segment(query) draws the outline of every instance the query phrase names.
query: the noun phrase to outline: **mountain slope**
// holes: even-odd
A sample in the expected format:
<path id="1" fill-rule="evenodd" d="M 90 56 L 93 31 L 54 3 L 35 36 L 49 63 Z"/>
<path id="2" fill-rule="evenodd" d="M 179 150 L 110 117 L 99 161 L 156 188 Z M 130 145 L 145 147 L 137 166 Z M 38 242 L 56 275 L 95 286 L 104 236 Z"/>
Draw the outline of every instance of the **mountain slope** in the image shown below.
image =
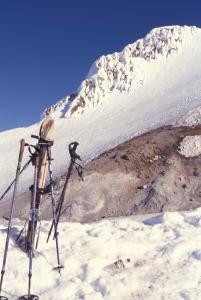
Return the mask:
<path id="1" fill-rule="evenodd" d="M 63 206 L 62 215 L 62 221 L 88 223 L 99 220 L 103 218 L 129 216 L 131 215 L 155 213 L 167 211 L 188 211 L 201 206 L 201 190 L 200 186 L 201 170 L 201 157 L 196 155 L 195 151 L 190 150 L 191 158 L 183 156 L 186 149 L 183 141 L 189 138 L 196 137 L 201 134 L 201 125 L 194 128 L 165 126 L 151 131 L 117 146 L 107 151 L 84 165 L 84 182 L 80 179 L 76 171 L 71 177 L 68 187 Z M 28 190 L 17 198 L 17 208 L 14 213 L 14 217 L 22 219 L 26 218 L 30 209 L 30 205 L 29 201 L 31 194 Z M 52 218 L 52 210 L 49 201 L 49 196 L 45 194 L 40 211 L 40 218 L 48 220 Z M 61 176 L 55 184 L 54 189 L 56 199 L 61 194 L 66 176 Z M 9 215 L 9 201 L 6 201 L 4 205 L 1 205 L 0 213 L 0 217 Z"/>
<path id="2" fill-rule="evenodd" d="M 153 75 L 149 73 L 153 71 L 150 64 L 145 63 L 170 57 L 180 53 L 193 42 L 199 31 L 196 27 L 192 27 L 168 26 L 170 27 L 155 28 L 142 39 L 136 41 L 135 43 L 127 45 L 120 53 L 115 52 L 115 53 L 100 57 L 92 66 L 87 77 L 82 83 L 77 93 L 71 95 L 44 111 L 45 115 L 56 112 L 63 116 L 68 115 L 68 111 L 72 114 L 77 114 L 82 113 L 92 107 L 104 102 L 108 95 L 112 94 L 114 91 L 119 92 L 123 95 L 129 93 L 133 94 L 138 88 L 144 85 Z"/>
<path id="3" fill-rule="evenodd" d="M 66 164 L 68 160 L 67 146 L 69 142 L 76 140 L 80 143 L 79 151 L 84 161 L 88 160 L 100 154 L 104 151 L 151 129 L 174 122 L 184 114 L 200 105 L 201 101 L 200 94 L 201 76 L 201 30 L 194 27 L 171 26 L 152 30 L 144 39 L 126 47 L 120 54 L 116 53 L 99 59 L 92 67 L 87 78 L 81 85 L 78 93 L 70 96 L 46 111 L 54 117 L 56 122 L 56 135 L 53 149 L 54 163 L 54 174 L 58 177 L 66 171 Z M 32 133 L 37 134 L 39 127 L 39 123 L 27 128 L 22 128 L 0 133 L 0 144 L 1 192 L 14 176 L 19 140 L 23 137 L 29 141 Z M 31 167 L 22 178 L 21 192 L 27 190 L 34 172 Z M 79 106 L 80 97 L 84 97 L 85 104 Z M 102 76 L 102 91 L 97 76 Z M 131 53 L 138 48 L 140 52 L 131 57 Z"/>

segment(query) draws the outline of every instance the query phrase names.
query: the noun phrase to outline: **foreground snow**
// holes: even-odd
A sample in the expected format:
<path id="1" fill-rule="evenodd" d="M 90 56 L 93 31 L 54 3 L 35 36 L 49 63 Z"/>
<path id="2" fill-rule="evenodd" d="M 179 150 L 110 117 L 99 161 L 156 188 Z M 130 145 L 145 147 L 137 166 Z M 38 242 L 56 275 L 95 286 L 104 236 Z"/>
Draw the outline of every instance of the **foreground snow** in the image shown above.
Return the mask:
<path id="1" fill-rule="evenodd" d="M 68 223 L 61 223 L 60 228 L 60 240 L 61 256 L 65 267 L 62 271 L 62 278 L 57 272 L 52 270 L 56 264 L 55 245 L 52 240 L 48 245 L 45 241 L 50 224 L 47 222 L 43 222 L 40 242 L 38 251 L 34 260 L 34 268 L 32 292 L 39 295 L 42 300 L 73 300 L 77 299 L 96 300 L 103 299 L 107 300 L 118 299 L 126 300 L 133 299 L 138 300 L 149 299 L 178 300 L 182 299 L 189 300 L 201 299 L 201 209 L 187 213 L 167 213 L 147 219 L 143 223 L 137 222 L 131 218 L 123 218 L 107 220 L 87 225 Z M 28 263 L 27 256 L 15 246 L 14 238 L 21 228 L 17 226 L 12 229 L 12 240 L 9 252 L 7 270 L 3 287 L 3 291 L 9 298 L 14 300 L 20 295 L 26 294 L 27 288 L 27 275 Z M 1 226 L 0 234 L 1 256 L 6 235 L 5 227 Z M 125 262 L 125 268 L 117 269 L 113 263 L 120 259 Z M 130 262 L 126 262 L 129 257 Z"/>

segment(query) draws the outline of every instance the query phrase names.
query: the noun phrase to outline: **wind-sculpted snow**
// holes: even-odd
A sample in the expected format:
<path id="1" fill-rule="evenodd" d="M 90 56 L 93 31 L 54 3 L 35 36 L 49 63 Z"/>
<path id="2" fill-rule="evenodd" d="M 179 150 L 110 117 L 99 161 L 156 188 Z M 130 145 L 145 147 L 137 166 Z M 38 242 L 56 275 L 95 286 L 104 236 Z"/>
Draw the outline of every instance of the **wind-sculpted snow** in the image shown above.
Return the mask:
<path id="1" fill-rule="evenodd" d="M 38 249 L 33 261 L 32 293 L 38 295 L 41 300 L 76 300 L 80 299 L 95 300 L 154 300 L 179 300 L 183 299 L 194 300 L 201 300 L 201 281 L 200 277 L 201 263 L 201 210 L 188 213 L 167 213 L 143 218 L 145 223 L 137 222 L 132 218 L 117 218 L 90 224 L 62 223 L 59 227 L 59 236 L 62 262 L 66 268 L 61 270 L 62 277 L 53 269 L 56 265 L 55 241 L 51 239 L 47 245 L 46 239 L 50 223 L 43 221 Z M 21 228 L 18 223 L 12 230 L 12 238 L 7 261 L 7 270 L 5 275 L 2 295 L 6 295 L 11 300 L 27 293 L 28 275 L 28 260 L 27 255 L 18 249 L 15 243 L 15 239 Z M 0 253 L 2 257 L 6 234 L 5 227 L 1 225 L 0 236 Z"/>
<path id="2" fill-rule="evenodd" d="M 137 89 L 142 86 L 146 78 L 146 64 L 143 63 L 142 60 L 147 62 L 147 64 L 151 61 L 159 58 L 168 59 L 168 56 L 175 55 L 180 51 L 182 51 L 182 44 L 188 41 L 188 37 L 191 36 L 197 32 L 197 27 L 168 26 L 154 29 L 142 39 L 137 40 L 135 43 L 127 45 L 121 53 L 115 52 L 115 53 L 100 57 L 92 66 L 86 79 L 82 82 L 77 94 L 75 94 L 68 96 L 44 111 L 45 115 L 55 112 L 61 116 L 68 114 L 66 113 L 73 114 L 82 113 L 88 108 L 97 106 L 99 104 L 103 103 L 107 96 L 115 91 L 122 93 L 122 95 L 128 93 L 134 94 Z"/>

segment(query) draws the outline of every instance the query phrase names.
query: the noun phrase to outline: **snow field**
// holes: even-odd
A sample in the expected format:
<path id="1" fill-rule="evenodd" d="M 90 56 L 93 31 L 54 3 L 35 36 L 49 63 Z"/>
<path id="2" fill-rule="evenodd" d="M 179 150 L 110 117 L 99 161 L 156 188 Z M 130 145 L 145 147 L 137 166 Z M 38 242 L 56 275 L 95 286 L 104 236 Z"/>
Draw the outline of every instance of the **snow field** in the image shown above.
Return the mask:
<path id="1" fill-rule="evenodd" d="M 104 299 L 109 300 L 115 299 L 122 300 L 136 299 L 141 300 L 160 300 L 196 300 L 201 299 L 201 209 L 187 213 L 167 213 L 147 219 L 144 223 L 136 222 L 132 217 L 112 219 L 90 224 L 64 223 L 60 224 L 59 237 L 62 262 L 65 266 L 60 277 L 57 271 L 53 271 L 56 261 L 55 244 L 52 239 L 47 245 L 46 239 L 50 223 L 42 221 L 42 227 L 39 248 L 33 262 L 33 279 L 32 293 L 39 295 L 41 300 L 76 300 L 80 299 L 93 300 Z M 9 251 L 7 269 L 4 281 L 3 291 L 11 300 L 15 300 L 20 295 L 26 294 L 27 284 L 28 259 L 26 254 L 16 247 L 14 240 L 21 227 L 15 226 L 12 230 L 12 238 Z M 6 233 L 5 227 L 1 226 L 0 235 L 0 242 L 1 248 L 0 253 L 2 257 Z M 126 267 L 117 269 L 113 263 L 121 259 Z M 130 262 L 126 261 L 129 257 Z"/>

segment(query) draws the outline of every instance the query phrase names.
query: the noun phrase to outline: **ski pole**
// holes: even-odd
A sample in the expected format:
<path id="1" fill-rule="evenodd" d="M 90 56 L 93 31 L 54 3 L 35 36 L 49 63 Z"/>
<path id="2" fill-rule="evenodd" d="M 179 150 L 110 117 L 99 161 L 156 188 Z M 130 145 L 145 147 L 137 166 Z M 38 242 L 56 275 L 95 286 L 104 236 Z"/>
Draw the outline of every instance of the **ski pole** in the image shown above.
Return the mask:
<path id="1" fill-rule="evenodd" d="M 2 266 L 0 284 L 0 299 L 5 300 L 9 298 L 2 296 L 1 296 L 3 280 L 5 272 L 6 266 L 7 256 L 9 244 L 10 236 L 12 221 L 13 214 L 14 202 L 16 198 L 18 183 L 21 168 L 21 164 L 23 156 L 25 145 L 25 141 L 23 138 L 20 142 L 20 147 L 18 161 L 16 173 L 15 180 L 14 190 L 12 199 L 10 211 L 9 220 L 7 231 L 7 235 L 5 245 L 3 261 Z"/>
<path id="2" fill-rule="evenodd" d="M 60 197 L 59 201 L 56 208 L 56 225 L 58 228 L 58 225 L 60 217 L 62 207 L 64 199 L 65 193 L 67 187 L 68 181 L 70 177 L 73 167 L 73 165 L 72 161 L 71 161 L 68 171 L 65 181 L 61 196 Z M 48 234 L 47 241 L 48 242 L 51 235 L 52 231 L 54 225 L 52 221 L 52 223 Z"/>
<path id="3" fill-rule="evenodd" d="M 54 228 L 55 242 L 56 246 L 57 260 L 58 266 L 54 268 L 58 270 L 61 276 L 61 274 L 60 269 L 64 267 L 60 264 L 59 243 L 58 242 L 58 233 L 57 229 L 58 225 L 56 221 L 55 201 L 54 196 L 53 184 L 52 171 L 51 160 L 52 162 L 51 150 L 50 146 L 47 146 L 48 164 L 49 177 L 50 185 L 50 190 L 52 203 L 52 207 L 53 223 Z"/>
<path id="4" fill-rule="evenodd" d="M 40 298 L 36 295 L 31 294 L 31 284 L 32 274 L 33 258 L 34 252 L 33 254 L 34 242 L 34 238 L 35 226 L 37 219 L 37 214 L 35 206 L 36 204 L 37 185 L 38 177 L 38 172 L 39 158 L 40 157 L 36 156 L 35 161 L 34 180 L 33 190 L 32 197 L 31 205 L 30 218 L 30 232 L 29 241 L 27 241 L 29 254 L 29 262 L 28 281 L 28 294 L 19 298 L 19 300 L 37 300 Z"/>
<path id="5" fill-rule="evenodd" d="M 83 180 L 82 175 L 82 167 L 78 164 L 76 162 L 77 159 L 81 160 L 80 156 L 76 153 L 77 146 L 80 144 L 77 142 L 73 142 L 69 144 L 69 151 L 71 159 L 70 163 L 66 177 L 63 189 L 58 203 L 56 209 L 56 222 L 57 228 L 60 219 L 62 208 L 65 198 L 68 182 L 70 178 L 74 165 L 77 165 L 76 169 L 77 169 L 78 173 L 82 180 Z M 53 221 L 52 223 L 48 234 L 47 241 L 48 243 L 53 227 Z M 78 169 L 79 166 L 80 169 Z"/>

